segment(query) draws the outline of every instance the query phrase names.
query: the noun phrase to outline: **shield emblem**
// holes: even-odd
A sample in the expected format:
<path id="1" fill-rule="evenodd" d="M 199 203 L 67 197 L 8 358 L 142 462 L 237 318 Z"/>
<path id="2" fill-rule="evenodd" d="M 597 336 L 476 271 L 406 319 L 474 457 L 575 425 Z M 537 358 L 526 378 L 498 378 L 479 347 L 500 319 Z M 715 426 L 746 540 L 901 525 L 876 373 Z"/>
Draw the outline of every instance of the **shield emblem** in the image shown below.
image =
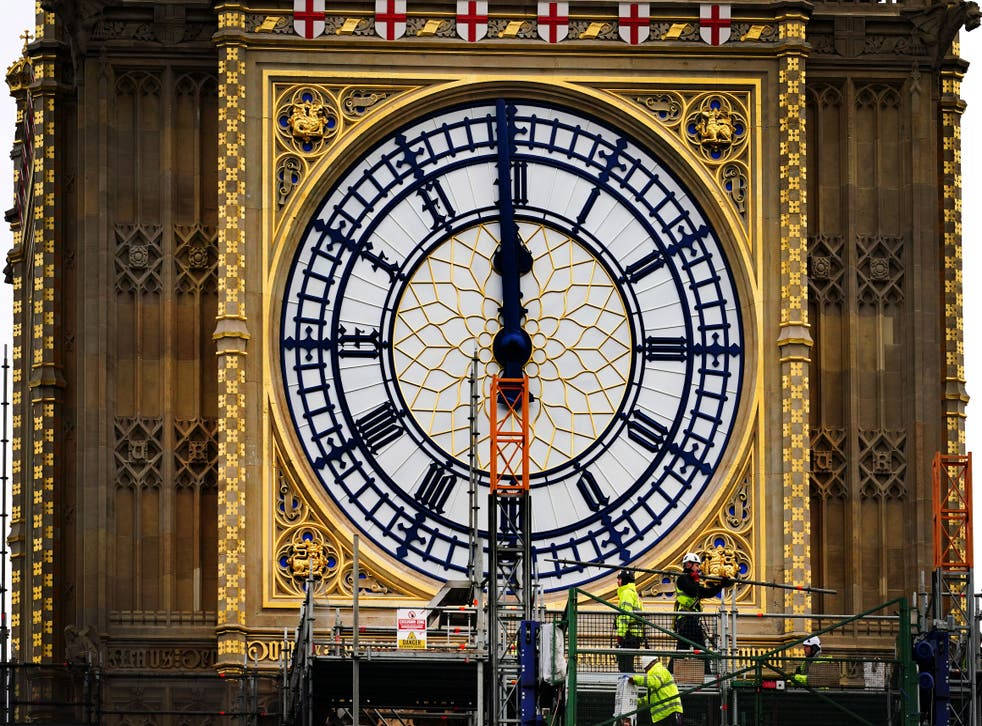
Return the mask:
<path id="1" fill-rule="evenodd" d="M 458 36 L 469 42 L 475 42 L 486 37 L 488 29 L 488 0 L 458 0 L 457 5 L 456 27 Z"/>
<path id="2" fill-rule="evenodd" d="M 568 36 L 569 28 L 569 21 L 568 2 L 538 2 L 537 29 L 539 37 L 550 43 L 560 42 Z"/>
<path id="3" fill-rule="evenodd" d="M 313 39 L 323 34 L 325 27 L 325 0 L 294 0 L 294 11 L 293 15 L 295 32 L 306 39 Z"/>
<path id="4" fill-rule="evenodd" d="M 621 2 L 619 6 L 619 23 L 618 30 L 620 38 L 631 45 L 640 44 L 647 40 L 650 34 L 650 16 L 649 3 L 633 3 Z"/>
<path id="5" fill-rule="evenodd" d="M 731 30 L 731 5 L 700 4 L 700 35 L 704 42 L 714 46 L 720 45 L 729 41 Z"/>
<path id="6" fill-rule="evenodd" d="M 375 0 L 375 30 L 379 36 L 387 40 L 395 40 L 402 37 L 406 30 L 406 0 Z"/>

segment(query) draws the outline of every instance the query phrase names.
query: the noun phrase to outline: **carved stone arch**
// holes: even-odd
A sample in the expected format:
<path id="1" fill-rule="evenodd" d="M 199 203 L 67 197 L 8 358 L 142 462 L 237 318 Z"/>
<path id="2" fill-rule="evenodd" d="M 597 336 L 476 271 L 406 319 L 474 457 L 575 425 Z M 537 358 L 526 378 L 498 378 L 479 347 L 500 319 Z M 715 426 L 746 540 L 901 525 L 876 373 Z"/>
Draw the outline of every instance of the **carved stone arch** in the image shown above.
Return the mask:
<path id="1" fill-rule="evenodd" d="M 822 83 L 809 84 L 806 89 L 806 103 L 811 106 L 818 108 L 839 108 L 842 104 L 842 90 L 836 85 L 829 83 L 822 82 Z"/>
<path id="2" fill-rule="evenodd" d="M 876 109 L 899 108 L 901 103 L 901 96 L 898 88 L 892 85 L 886 84 L 872 83 L 857 88 L 855 94 L 857 108 L 871 107 Z"/>
<path id="3" fill-rule="evenodd" d="M 137 96 L 161 95 L 161 79 L 159 73 L 145 70 L 130 70 L 117 75 L 115 81 L 116 96 L 130 95 Z"/>

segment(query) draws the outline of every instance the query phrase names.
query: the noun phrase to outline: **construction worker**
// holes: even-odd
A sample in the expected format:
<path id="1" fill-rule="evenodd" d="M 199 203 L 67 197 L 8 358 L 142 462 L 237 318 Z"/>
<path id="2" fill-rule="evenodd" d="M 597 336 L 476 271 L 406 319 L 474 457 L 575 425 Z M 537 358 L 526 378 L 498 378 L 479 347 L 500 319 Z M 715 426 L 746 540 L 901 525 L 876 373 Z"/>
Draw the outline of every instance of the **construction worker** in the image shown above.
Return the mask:
<path id="1" fill-rule="evenodd" d="M 620 614 L 615 617 L 616 644 L 618 648 L 631 649 L 638 649 L 641 645 L 642 637 L 644 633 L 643 624 L 639 619 L 625 614 Z M 617 579 L 618 608 L 631 613 L 639 613 L 643 611 L 643 607 L 637 591 L 633 572 L 625 570 L 619 573 Z M 623 673 L 634 673 L 634 654 L 626 654 L 617 656 L 619 671 Z"/>
<path id="2" fill-rule="evenodd" d="M 674 623 L 676 633 L 695 644 L 701 649 L 705 649 L 706 637 L 698 613 L 702 612 L 701 599 L 718 595 L 722 590 L 733 583 L 729 578 L 722 578 L 711 585 L 702 585 L 701 560 L 698 554 L 689 551 L 682 559 L 683 573 L 676 578 L 676 599 L 674 608 L 677 614 Z M 690 643 L 679 639 L 677 643 L 677 649 L 682 650 L 694 648 Z M 705 672 L 709 673 L 709 665 L 707 660 Z"/>
<path id="3" fill-rule="evenodd" d="M 646 709 L 650 714 L 650 720 L 653 725 L 672 726 L 681 726 L 683 710 L 678 689 L 671 674 L 658 657 L 652 656 L 645 656 L 642 661 L 644 673 L 630 677 L 639 688 L 638 697 L 639 717 Z"/>
<path id="4" fill-rule="evenodd" d="M 819 660 L 826 660 L 821 654 L 821 642 L 819 636 L 811 636 L 802 642 L 806 660 L 799 665 L 792 678 L 795 684 L 805 686 L 808 684 L 808 673 L 810 668 L 813 663 Z"/>

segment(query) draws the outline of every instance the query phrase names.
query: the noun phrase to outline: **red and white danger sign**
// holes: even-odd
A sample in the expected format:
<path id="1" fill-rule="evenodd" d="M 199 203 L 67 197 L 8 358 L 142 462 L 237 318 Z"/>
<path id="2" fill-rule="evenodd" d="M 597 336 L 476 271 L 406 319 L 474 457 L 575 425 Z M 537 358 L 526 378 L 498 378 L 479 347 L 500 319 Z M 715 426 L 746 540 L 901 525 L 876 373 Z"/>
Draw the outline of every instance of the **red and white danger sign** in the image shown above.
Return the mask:
<path id="1" fill-rule="evenodd" d="M 414 609 L 397 609 L 397 647 L 401 649 L 425 649 L 427 637 L 427 611 Z"/>

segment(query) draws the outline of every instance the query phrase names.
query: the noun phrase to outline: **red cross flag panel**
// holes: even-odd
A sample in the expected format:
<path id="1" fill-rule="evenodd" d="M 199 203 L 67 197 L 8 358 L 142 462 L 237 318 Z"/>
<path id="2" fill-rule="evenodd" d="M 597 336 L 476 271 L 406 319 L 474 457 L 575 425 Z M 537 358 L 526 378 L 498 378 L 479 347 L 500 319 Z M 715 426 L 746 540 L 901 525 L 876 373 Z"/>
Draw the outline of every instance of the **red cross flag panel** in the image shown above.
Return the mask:
<path id="1" fill-rule="evenodd" d="M 406 30 L 406 0 L 375 0 L 375 30 L 379 36 L 387 40 L 394 40 L 402 37 Z"/>
<path id="2" fill-rule="evenodd" d="M 730 5 L 700 4 L 700 36 L 707 43 L 714 46 L 720 45 L 727 42 L 730 37 L 731 13 Z"/>
<path id="3" fill-rule="evenodd" d="M 456 21 L 457 35 L 468 42 L 475 42 L 486 37 L 488 29 L 488 0 L 458 0 Z"/>
<path id="4" fill-rule="evenodd" d="M 626 42 L 632 45 L 636 45 L 647 40 L 650 34 L 650 16 L 649 3 L 635 3 L 621 2 L 619 6 L 619 36 Z"/>
<path id="5" fill-rule="evenodd" d="M 538 36 L 549 43 L 559 43 L 567 37 L 569 30 L 569 21 L 568 2 L 538 2 Z"/>
<path id="6" fill-rule="evenodd" d="M 325 0 L 294 0 L 294 29 L 297 34 L 307 39 L 312 39 L 321 35 L 325 29 Z"/>

